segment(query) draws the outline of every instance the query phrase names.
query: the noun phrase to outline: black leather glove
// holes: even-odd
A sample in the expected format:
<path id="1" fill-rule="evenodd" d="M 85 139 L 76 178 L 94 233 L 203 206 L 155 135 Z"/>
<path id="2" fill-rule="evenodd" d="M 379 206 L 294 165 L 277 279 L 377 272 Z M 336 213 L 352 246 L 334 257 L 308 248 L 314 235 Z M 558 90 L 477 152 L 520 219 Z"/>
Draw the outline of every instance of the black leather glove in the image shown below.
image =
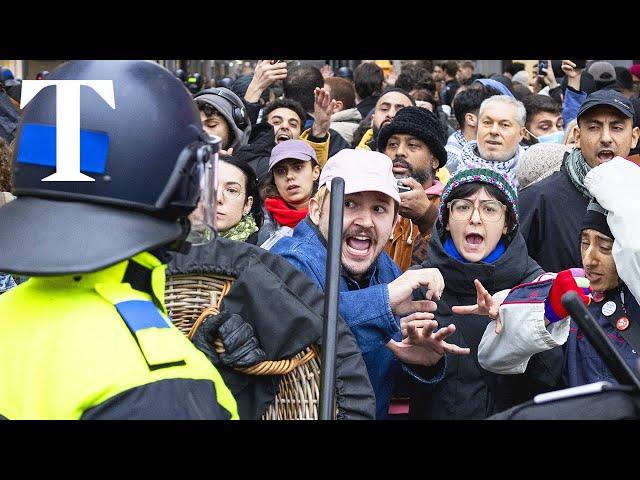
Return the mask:
<path id="1" fill-rule="evenodd" d="M 216 366 L 227 366 L 239 368 L 243 368 L 251 366 L 266 359 L 266 354 L 261 348 L 251 325 L 242 319 L 240 315 L 224 311 L 217 315 L 210 315 L 205 319 L 194 335 L 193 342 Z M 225 351 L 219 355 L 215 350 L 214 342 L 218 337 L 222 341 Z"/>

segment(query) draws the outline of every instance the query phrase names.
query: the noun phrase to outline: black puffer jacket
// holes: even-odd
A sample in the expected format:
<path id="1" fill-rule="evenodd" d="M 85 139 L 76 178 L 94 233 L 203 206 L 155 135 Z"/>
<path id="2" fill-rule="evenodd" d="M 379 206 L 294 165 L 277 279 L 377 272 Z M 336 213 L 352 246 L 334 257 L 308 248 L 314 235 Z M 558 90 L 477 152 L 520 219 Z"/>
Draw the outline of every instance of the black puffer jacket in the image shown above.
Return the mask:
<path id="1" fill-rule="evenodd" d="M 527 399 L 531 394 L 554 389 L 561 380 L 562 350 L 558 349 L 534 356 L 527 371 L 522 375 L 498 376 L 484 370 L 478 365 L 477 354 L 479 343 L 490 320 L 487 316 L 471 315 L 453 315 L 451 307 L 457 305 L 471 305 L 476 303 L 476 291 L 473 279 L 479 279 L 485 288 L 492 294 L 532 280 L 543 272 L 535 261 L 529 257 L 523 237 L 517 232 L 503 255 L 493 263 L 463 263 L 451 257 L 444 251 L 441 239 L 435 227 L 429 247 L 428 260 L 421 265 L 426 268 L 438 268 L 442 274 L 445 282 L 445 289 L 438 303 L 436 319 L 441 327 L 455 323 L 456 332 L 446 340 L 463 348 L 470 347 L 471 353 L 467 356 L 448 355 L 445 378 L 432 386 L 414 386 L 410 407 L 411 418 L 434 419 L 481 419 L 515 404 L 521 399 Z M 551 355 L 556 360 L 546 358 L 545 354 Z M 531 380 L 530 375 L 537 379 Z"/>
<path id="2" fill-rule="evenodd" d="M 281 257 L 247 243 L 218 238 L 213 246 L 194 247 L 188 255 L 176 254 L 167 269 L 167 275 L 202 273 L 215 273 L 235 277 L 231 289 L 222 301 L 221 310 L 236 313 L 252 325 L 259 341 L 269 360 L 279 360 L 291 357 L 313 343 L 321 343 L 323 324 L 324 293 L 305 275 Z M 339 316 L 337 333 L 336 392 L 339 419 L 375 419 L 375 398 L 362 355 L 351 330 Z M 237 402 L 240 419 L 259 419 L 273 399 L 277 392 L 279 378 L 270 376 L 253 376 L 242 374 L 230 369 L 217 367 Z"/>

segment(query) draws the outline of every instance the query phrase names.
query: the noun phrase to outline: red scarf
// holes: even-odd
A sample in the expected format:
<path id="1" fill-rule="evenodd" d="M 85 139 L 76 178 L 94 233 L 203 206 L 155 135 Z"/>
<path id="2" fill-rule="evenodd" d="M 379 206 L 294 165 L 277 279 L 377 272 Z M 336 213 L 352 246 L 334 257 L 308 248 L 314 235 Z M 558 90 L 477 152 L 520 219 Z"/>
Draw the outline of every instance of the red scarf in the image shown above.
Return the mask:
<path id="1" fill-rule="evenodd" d="M 293 228 L 302 220 L 307 216 L 308 208 L 299 210 L 293 209 L 287 205 L 285 201 L 280 197 L 268 197 L 265 201 L 265 208 L 280 225 Z"/>

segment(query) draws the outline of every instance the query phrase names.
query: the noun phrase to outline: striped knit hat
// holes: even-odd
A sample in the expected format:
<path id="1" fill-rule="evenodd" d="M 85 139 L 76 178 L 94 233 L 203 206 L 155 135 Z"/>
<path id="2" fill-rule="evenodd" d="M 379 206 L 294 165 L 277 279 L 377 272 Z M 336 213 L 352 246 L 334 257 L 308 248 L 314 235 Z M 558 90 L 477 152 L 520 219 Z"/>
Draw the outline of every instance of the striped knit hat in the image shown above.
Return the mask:
<path id="1" fill-rule="evenodd" d="M 475 169 L 461 170 L 451 177 L 442 192 L 439 210 L 439 220 L 442 225 L 444 222 L 443 217 L 447 206 L 448 198 L 454 190 L 464 184 L 475 183 L 484 183 L 498 188 L 506 197 L 508 201 L 507 207 L 512 211 L 516 219 L 516 223 L 512 226 L 512 231 L 517 228 L 518 221 L 518 215 L 517 194 L 508 180 L 501 174 L 489 169 L 480 168 Z"/>

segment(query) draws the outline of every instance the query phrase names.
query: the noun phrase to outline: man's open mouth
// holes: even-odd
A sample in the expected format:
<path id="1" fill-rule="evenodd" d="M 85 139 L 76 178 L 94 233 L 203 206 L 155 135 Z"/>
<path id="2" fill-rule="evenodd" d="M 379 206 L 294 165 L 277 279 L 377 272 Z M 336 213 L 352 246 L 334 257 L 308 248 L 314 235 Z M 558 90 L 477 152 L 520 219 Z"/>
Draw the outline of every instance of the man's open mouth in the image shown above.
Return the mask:
<path id="1" fill-rule="evenodd" d="M 598 152 L 597 156 L 598 158 L 601 162 L 605 162 L 610 160 L 614 158 L 615 154 L 612 150 L 608 149 L 603 149 Z"/>
<path id="2" fill-rule="evenodd" d="M 353 256 L 367 256 L 369 253 L 372 245 L 372 241 L 370 237 L 363 235 L 359 235 L 357 236 L 347 236 L 345 241 L 348 252 Z"/>

